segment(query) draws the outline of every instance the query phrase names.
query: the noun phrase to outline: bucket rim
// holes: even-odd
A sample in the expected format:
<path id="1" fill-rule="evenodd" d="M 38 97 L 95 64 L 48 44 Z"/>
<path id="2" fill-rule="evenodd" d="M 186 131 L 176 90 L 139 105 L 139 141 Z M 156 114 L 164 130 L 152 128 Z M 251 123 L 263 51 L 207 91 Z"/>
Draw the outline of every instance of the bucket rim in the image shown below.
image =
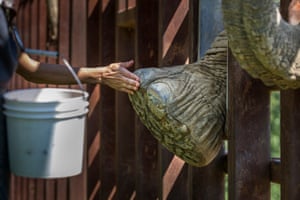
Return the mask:
<path id="1" fill-rule="evenodd" d="M 77 102 L 73 104 L 73 101 L 72 104 L 74 106 L 65 106 L 68 104 L 63 104 L 57 105 L 57 102 L 47 102 L 42 104 L 38 104 L 41 106 L 37 106 L 36 103 L 34 105 L 30 105 L 34 103 L 30 103 L 26 102 L 26 107 L 22 106 L 16 107 L 15 104 L 11 104 L 7 103 L 3 104 L 4 111 L 5 110 L 13 111 L 26 112 L 34 113 L 51 112 L 66 112 L 78 110 L 78 108 L 86 108 L 89 106 L 89 102 L 87 101 L 83 101 L 85 102 Z M 49 105 L 53 105 L 51 106 L 49 108 Z M 77 105 L 79 104 L 80 106 Z"/>
<path id="2" fill-rule="evenodd" d="M 56 113 L 31 113 L 17 112 L 6 110 L 8 111 L 3 111 L 6 117 L 11 118 L 15 118 L 27 120 L 30 119 L 36 119 L 40 120 L 51 119 L 67 119 L 81 117 L 86 115 L 89 111 L 88 107 L 84 109 L 81 109 L 73 111 L 68 112 Z"/>
<path id="3" fill-rule="evenodd" d="M 75 101 L 81 99 L 87 100 L 87 99 L 89 96 L 88 92 L 82 90 L 70 88 L 23 88 L 25 89 L 20 89 L 12 90 L 5 92 L 3 95 L 4 100 L 7 101 L 15 102 L 28 103 L 42 104 L 49 103 L 66 102 Z M 24 92 L 25 91 L 52 91 L 67 92 L 71 92 L 79 94 L 82 94 L 77 97 L 68 98 L 57 100 L 43 101 L 39 102 L 35 102 L 27 100 L 23 100 L 18 98 L 12 97 L 13 94 Z"/>

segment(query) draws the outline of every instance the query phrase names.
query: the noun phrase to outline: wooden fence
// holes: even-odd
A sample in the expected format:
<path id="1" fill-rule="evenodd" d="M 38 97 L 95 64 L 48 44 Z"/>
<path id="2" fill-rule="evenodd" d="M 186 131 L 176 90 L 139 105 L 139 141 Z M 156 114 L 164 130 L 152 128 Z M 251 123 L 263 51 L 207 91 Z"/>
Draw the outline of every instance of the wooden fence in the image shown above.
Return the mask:
<path id="1" fill-rule="evenodd" d="M 88 115 L 83 174 L 70 178 L 46 180 L 25 178 L 12 176 L 11 200 L 78 200 L 111 199 L 125 200 L 129 199 L 150 200 L 159 199 L 182 200 L 219 200 L 225 198 L 225 176 L 228 172 L 228 189 L 229 199 L 236 200 L 258 199 L 265 200 L 270 199 L 270 182 L 281 183 L 281 199 L 292 200 L 300 198 L 300 172 L 299 168 L 300 156 L 300 134 L 297 134 L 300 108 L 296 100 L 300 98 L 299 91 L 281 91 L 281 159 L 272 159 L 270 155 L 270 88 L 265 87 L 260 81 L 249 78 L 230 54 L 228 69 L 228 110 L 227 117 L 228 155 L 223 149 L 219 155 L 209 166 L 201 168 L 191 167 L 163 148 L 140 122 L 133 110 L 126 94 L 116 92 L 106 86 L 90 85 L 85 86 L 90 95 L 90 111 Z M 210 15 L 216 12 L 214 5 L 220 4 L 220 0 L 69 0 L 59 1 L 59 33 L 57 41 L 49 41 L 48 30 L 46 1 L 32 0 L 23 6 L 18 15 L 18 26 L 26 47 L 57 50 L 71 61 L 72 65 L 77 66 L 100 64 L 104 65 L 114 62 L 135 59 L 135 68 L 159 66 L 168 66 L 193 62 L 205 51 L 207 38 L 217 30 L 210 28 Z M 63 87 L 54 85 L 40 85 L 29 83 L 16 75 L 11 81 L 10 89 L 37 87 Z M 289 0 L 282 0 L 281 5 L 282 11 L 286 17 Z M 40 57 L 41 61 L 58 63 L 62 61 Z"/>

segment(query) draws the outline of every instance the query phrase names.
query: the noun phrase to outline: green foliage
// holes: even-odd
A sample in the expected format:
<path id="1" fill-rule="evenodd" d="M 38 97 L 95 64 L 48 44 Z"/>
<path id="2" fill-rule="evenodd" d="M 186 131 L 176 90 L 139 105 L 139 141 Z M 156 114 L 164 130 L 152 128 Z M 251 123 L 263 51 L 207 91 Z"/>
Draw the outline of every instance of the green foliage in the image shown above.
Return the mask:
<path id="1" fill-rule="evenodd" d="M 270 119 L 271 128 L 270 126 L 271 134 L 271 153 L 272 157 L 276 157 L 279 158 L 280 156 L 280 93 L 278 92 L 273 92 L 271 95 L 271 105 L 270 110 L 271 114 Z"/>
<path id="2" fill-rule="evenodd" d="M 272 92 L 271 96 L 270 117 L 270 122 L 271 128 L 270 126 L 271 134 L 271 156 L 274 157 L 279 158 L 280 156 L 280 93 L 278 92 Z M 271 186 L 271 194 L 272 200 L 280 200 L 280 186 L 281 185 L 272 183 Z"/>

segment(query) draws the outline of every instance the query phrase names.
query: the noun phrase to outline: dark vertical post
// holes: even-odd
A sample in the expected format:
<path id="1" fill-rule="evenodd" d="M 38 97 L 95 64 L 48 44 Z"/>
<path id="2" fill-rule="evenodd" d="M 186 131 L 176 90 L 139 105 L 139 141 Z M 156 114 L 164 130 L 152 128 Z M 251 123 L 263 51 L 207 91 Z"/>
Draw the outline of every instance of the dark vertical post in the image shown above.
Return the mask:
<path id="1" fill-rule="evenodd" d="M 119 92 L 117 92 L 116 97 L 116 119 L 117 155 L 117 194 L 116 192 L 117 199 L 129 199 L 135 196 L 135 170 L 135 149 L 134 118 L 135 120 L 134 112 L 130 104 L 127 94 Z M 117 32 L 117 60 L 127 60 L 133 58 L 134 46 L 134 33 L 133 29 L 129 29 L 118 27 Z"/>
<path id="2" fill-rule="evenodd" d="M 234 59 L 230 53 L 229 57 L 228 76 L 228 115 L 227 119 L 229 124 L 228 135 L 229 150 L 228 151 L 228 164 L 229 186 L 229 199 L 235 200 L 254 199 L 270 199 L 270 158 L 269 113 L 269 90 L 259 80 L 255 80 L 249 77 L 247 73 L 239 67 L 238 63 Z"/>
<path id="3" fill-rule="evenodd" d="M 299 104 L 300 94 L 300 90 L 287 90 L 285 91 L 281 91 L 281 166 L 281 200 L 295 200 L 300 198 L 300 192 L 299 188 L 300 182 L 300 173 L 299 169 L 300 163 L 300 136 L 299 132 L 300 108 Z"/>
<path id="4" fill-rule="evenodd" d="M 129 199 L 134 198 L 136 194 L 135 187 L 135 146 L 134 121 L 135 117 L 133 109 L 131 105 L 127 94 L 123 92 L 116 92 L 116 137 L 117 147 L 116 151 L 117 167 L 117 184 L 116 199 Z M 135 34 L 134 25 L 135 21 L 131 19 L 130 11 L 134 8 L 128 9 L 128 3 L 127 0 L 124 8 L 124 4 L 118 6 L 116 11 L 117 15 L 116 36 L 116 61 L 125 61 L 134 58 L 135 48 L 134 42 Z"/>
<path id="5" fill-rule="evenodd" d="M 300 116 L 298 111 L 300 111 L 300 107 L 298 101 L 300 97 L 300 90 L 285 90 L 281 92 L 281 155 L 281 200 L 295 200 L 300 198 L 300 191 L 298 187 L 300 183 L 300 175 L 299 171 L 300 159 L 300 146 L 299 123 Z M 288 8 L 291 0 L 281 0 L 281 12 L 284 19 L 288 19 Z"/>
<path id="6" fill-rule="evenodd" d="M 101 182 L 99 199 L 110 199 L 115 192 L 116 186 L 116 132 L 115 121 L 116 123 L 115 114 L 115 93 L 112 89 L 102 85 L 100 91 L 100 108 L 99 110 L 100 114 L 99 118 L 100 118 L 100 156 L 100 182 Z M 101 7 L 99 16 L 100 20 L 99 33 L 99 56 L 101 65 L 106 65 L 115 61 L 115 49 L 116 44 L 115 42 L 116 30 L 115 25 L 116 27 L 116 14 L 115 16 L 117 2 L 114 0 L 100 0 Z"/>
<path id="7" fill-rule="evenodd" d="M 100 120 L 101 116 L 99 112 L 100 106 L 100 86 L 97 84 L 88 84 L 87 89 L 90 95 L 89 100 L 89 110 L 87 124 L 87 181 L 87 199 L 98 199 L 100 194 L 100 184 L 101 186 L 100 177 Z M 101 0 L 87 0 L 87 38 L 86 36 L 87 43 L 87 66 L 95 66 L 99 65 L 99 61 L 100 35 L 99 28 L 100 24 Z"/>
<path id="8" fill-rule="evenodd" d="M 150 200 L 157 199 L 160 195 L 161 182 L 160 177 L 160 167 L 158 147 L 158 143 L 136 116 L 135 127 L 135 131 L 136 139 L 135 143 L 136 155 L 136 199 Z M 136 36 L 135 40 L 136 48 L 136 56 L 135 54 L 136 67 L 154 67 L 158 66 L 158 37 L 158 16 L 159 0 L 153 0 L 151 1 L 137 1 L 136 12 Z"/>

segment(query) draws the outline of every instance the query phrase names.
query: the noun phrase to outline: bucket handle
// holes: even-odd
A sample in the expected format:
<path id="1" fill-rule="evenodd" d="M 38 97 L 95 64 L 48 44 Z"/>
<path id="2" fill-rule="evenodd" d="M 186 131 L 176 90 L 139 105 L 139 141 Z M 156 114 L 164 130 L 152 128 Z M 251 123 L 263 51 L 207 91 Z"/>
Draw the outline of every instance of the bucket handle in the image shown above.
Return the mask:
<path id="1" fill-rule="evenodd" d="M 76 81 L 82 91 L 83 95 L 84 100 L 85 98 L 85 91 L 83 86 L 79 78 L 76 74 L 75 72 L 68 61 L 63 57 L 62 56 L 62 60 L 67 68 L 70 72 Z"/>

